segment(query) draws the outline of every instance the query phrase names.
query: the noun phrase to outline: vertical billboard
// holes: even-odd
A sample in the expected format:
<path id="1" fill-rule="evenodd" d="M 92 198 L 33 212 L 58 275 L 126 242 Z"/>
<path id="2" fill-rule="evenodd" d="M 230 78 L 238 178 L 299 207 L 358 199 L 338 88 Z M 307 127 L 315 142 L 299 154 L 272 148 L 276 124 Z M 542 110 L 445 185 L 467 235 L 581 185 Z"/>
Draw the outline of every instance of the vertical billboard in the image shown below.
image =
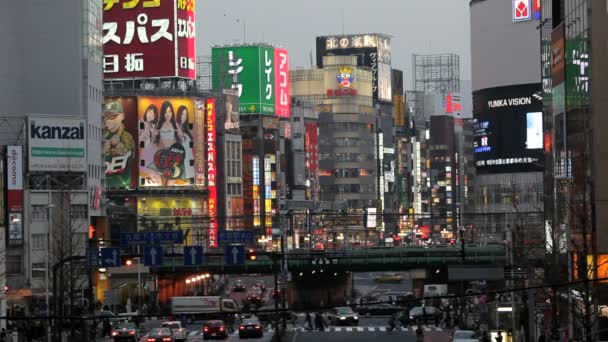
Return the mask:
<path id="1" fill-rule="evenodd" d="M 138 149 L 136 143 L 138 119 L 137 104 L 137 97 L 109 97 L 104 100 L 103 111 L 103 149 L 105 165 L 106 185 L 108 189 L 119 188 L 134 188 L 137 186 L 138 172 L 137 164 L 138 158 Z"/>
<path id="2" fill-rule="evenodd" d="M 103 10 L 103 70 L 105 79 L 145 78 L 150 77 L 183 77 L 195 79 L 195 0 L 105 0 Z"/>
<path id="3" fill-rule="evenodd" d="M 304 139 L 306 155 L 305 153 L 306 179 L 311 182 L 308 188 L 308 199 L 317 198 L 318 192 L 318 173 L 317 173 L 319 161 L 318 150 L 318 128 L 316 122 L 305 122 L 305 135 Z"/>
<path id="4" fill-rule="evenodd" d="M 222 96 L 223 108 L 221 108 L 221 115 L 218 116 L 223 118 L 223 128 L 225 132 L 231 132 L 238 133 L 240 129 L 240 124 L 239 101 L 238 94 L 236 90 L 228 89 L 222 89 Z"/>
<path id="5" fill-rule="evenodd" d="M 198 187 L 206 186 L 205 178 L 206 172 L 206 147 L 204 143 L 206 135 L 205 104 L 204 100 L 200 99 L 195 99 L 195 110 L 194 123 L 193 136 L 195 143 L 193 147 L 194 165 L 195 180 L 194 185 Z"/>
<path id="6" fill-rule="evenodd" d="M 219 91 L 223 89 L 235 89 L 239 97 L 239 113 L 244 114 L 256 114 L 275 115 L 276 110 L 275 52 L 273 47 L 261 45 L 255 46 L 240 46 L 218 47 L 212 48 L 212 86 L 214 90 Z"/>
<path id="7" fill-rule="evenodd" d="M 209 98 L 205 100 L 206 116 L 206 129 L 207 137 L 206 141 L 207 151 L 207 163 L 208 191 L 209 195 L 208 202 L 209 226 L 208 237 L 209 235 L 208 246 L 211 248 L 217 248 L 218 246 L 217 233 L 218 235 L 217 212 L 218 195 L 217 186 L 217 166 L 216 119 L 216 98 Z"/>
<path id="8" fill-rule="evenodd" d="M 7 206 L 9 212 L 23 212 L 23 155 L 22 146 L 6 146 L 6 159 L 7 171 L 6 173 L 7 177 L 6 181 L 7 197 Z"/>
<path id="9" fill-rule="evenodd" d="M 28 136 L 29 154 L 29 171 L 58 172 L 87 172 L 85 129 L 86 122 L 82 119 L 64 119 L 52 117 L 28 117 L 29 132 Z"/>
<path id="10" fill-rule="evenodd" d="M 275 53 L 274 58 L 276 64 L 275 73 L 275 87 L 276 91 L 275 106 L 276 115 L 279 117 L 290 117 L 290 94 L 289 71 L 289 57 L 288 50 L 276 48 L 274 52 Z"/>
<path id="11" fill-rule="evenodd" d="M 317 62 L 317 67 L 323 67 L 323 57 L 332 55 L 345 56 L 352 55 L 357 56 L 357 66 L 370 68 L 372 73 L 372 88 L 374 101 L 391 102 L 392 100 L 391 47 L 390 37 L 379 34 L 352 34 L 354 35 L 322 36 L 316 38 Z"/>
<path id="12" fill-rule="evenodd" d="M 166 97 L 138 97 L 139 140 L 140 144 L 139 167 L 139 186 L 148 187 L 192 186 L 195 178 L 193 147 L 194 145 L 192 131 L 194 127 L 194 100 L 190 98 Z"/>

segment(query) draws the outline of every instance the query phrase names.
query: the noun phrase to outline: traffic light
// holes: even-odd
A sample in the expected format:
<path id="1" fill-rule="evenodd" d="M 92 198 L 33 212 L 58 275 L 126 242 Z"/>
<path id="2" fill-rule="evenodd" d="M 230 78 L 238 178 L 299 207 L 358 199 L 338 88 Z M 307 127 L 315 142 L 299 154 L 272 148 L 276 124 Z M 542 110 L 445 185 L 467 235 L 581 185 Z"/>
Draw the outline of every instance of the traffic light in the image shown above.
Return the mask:
<path id="1" fill-rule="evenodd" d="M 134 265 L 134 261 L 132 257 L 128 256 L 124 256 L 123 258 L 122 256 L 122 265 L 125 266 L 129 267 L 133 265 Z"/>
<path id="2" fill-rule="evenodd" d="M 256 255 L 254 250 L 253 249 L 249 249 L 247 252 L 247 260 L 253 261 L 257 260 L 257 255 Z"/>

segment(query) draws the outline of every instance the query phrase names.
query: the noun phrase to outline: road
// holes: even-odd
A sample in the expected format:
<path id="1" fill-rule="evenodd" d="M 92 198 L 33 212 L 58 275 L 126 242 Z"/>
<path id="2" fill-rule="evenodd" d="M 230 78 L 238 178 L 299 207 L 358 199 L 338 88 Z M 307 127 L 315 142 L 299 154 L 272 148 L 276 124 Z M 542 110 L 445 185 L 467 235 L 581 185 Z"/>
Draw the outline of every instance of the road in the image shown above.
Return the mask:
<path id="1" fill-rule="evenodd" d="M 413 291 L 413 283 L 411 278 L 409 272 L 395 272 L 403 277 L 403 281 L 400 283 L 378 283 L 373 280 L 387 272 L 364 272 L 362 273 L 354 273 L 354 287 L 359 296 L 381 296 L 391 292 L 397 292 L 401 293 Z"/>

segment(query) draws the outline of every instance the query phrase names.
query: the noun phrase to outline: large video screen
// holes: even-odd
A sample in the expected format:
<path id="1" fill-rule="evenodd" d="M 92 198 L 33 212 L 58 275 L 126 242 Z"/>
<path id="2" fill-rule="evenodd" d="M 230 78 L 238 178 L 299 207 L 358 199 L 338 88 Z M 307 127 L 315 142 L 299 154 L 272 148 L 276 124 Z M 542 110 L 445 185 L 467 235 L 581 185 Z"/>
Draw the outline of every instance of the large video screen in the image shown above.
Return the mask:
<path id="1" fill-rule="evenodd" d="M 476 168 L 478 173 L 502 173 L 519 172 L 542 171 L 544 162 L 543 147 L 542 101 L 540 84 L 527 84 L 493 88 L 480 90 L 473 93 L 474 110 L 474 150 L 476 158 Z"/>

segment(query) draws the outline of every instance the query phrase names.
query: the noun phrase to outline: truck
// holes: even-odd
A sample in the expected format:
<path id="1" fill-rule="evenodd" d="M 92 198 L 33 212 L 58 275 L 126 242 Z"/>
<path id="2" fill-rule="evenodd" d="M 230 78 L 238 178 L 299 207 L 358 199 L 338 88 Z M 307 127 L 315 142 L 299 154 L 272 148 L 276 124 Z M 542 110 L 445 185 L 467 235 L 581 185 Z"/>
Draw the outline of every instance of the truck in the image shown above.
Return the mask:
<path id="1" fill-rule="evenodd" d="M 181 297 L 173 297 L 171 300 L 171 313 L 177 318 L 186 316 L 188 323 L 192 323 L 194 321 L 203 319 L 207 320 L 212 319 L 225 319 L 229 317 L 238 314 L 240 310 L 238 305 L 233 299 L 220 297 L 221 296 L 185 296 Z"/>

